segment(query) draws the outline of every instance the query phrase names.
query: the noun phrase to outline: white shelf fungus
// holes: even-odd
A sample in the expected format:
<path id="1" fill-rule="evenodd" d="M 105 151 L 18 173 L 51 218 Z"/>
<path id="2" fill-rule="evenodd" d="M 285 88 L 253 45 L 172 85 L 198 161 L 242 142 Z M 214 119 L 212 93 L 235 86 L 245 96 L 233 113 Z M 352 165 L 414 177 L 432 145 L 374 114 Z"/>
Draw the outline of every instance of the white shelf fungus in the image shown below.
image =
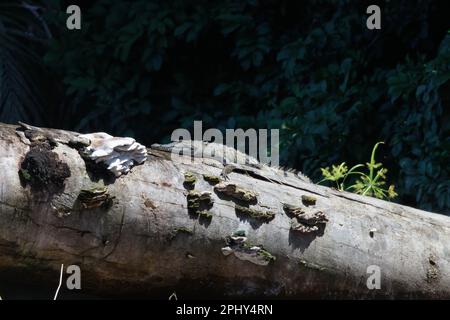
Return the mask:
<path id="1" fill-rule="evenodd" d="M 90 145 L 85 148 L 84 152 L 87 157 L 97 163 L 104 163 L 108 170 L 112 172 L 116 177 L 128 173 L 133 165 L 143 163 L 147 158 L 147 154 L 146 147 L 136 142 L 133 138 L 125 137 L 115 137 L 103 132 L 96 133 L 93 133 L 81 135 L 81 137 L 86 138 L 90 140 Z"/>

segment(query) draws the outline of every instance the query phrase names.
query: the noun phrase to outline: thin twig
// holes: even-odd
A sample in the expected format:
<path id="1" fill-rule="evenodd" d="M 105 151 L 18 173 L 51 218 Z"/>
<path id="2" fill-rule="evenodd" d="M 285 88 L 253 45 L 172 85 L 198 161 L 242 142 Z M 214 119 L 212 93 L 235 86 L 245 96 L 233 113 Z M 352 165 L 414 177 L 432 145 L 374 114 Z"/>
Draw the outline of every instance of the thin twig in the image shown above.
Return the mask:
<path id="1" fill-rule="evenodd" d="M 64 266 L 65 265 L 61 264 L 60 277 L 59 284 L 54 297 L 54 300 L 56 300 L 61 286 L 62 285 L 63 271 Z"/>

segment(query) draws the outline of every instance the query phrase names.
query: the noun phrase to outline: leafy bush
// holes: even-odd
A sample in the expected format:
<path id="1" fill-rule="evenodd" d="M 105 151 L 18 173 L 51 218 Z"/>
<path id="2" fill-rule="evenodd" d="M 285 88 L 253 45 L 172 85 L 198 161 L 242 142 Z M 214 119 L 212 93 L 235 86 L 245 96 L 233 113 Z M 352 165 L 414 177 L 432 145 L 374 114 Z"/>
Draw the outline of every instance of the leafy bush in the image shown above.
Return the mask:
<path id="1" fill-rule="evenodd" d="M 394 189 L 394 185 L 390 185 L 387 189 L 385 189 L 387 169 L 383 167 L 382 163 L 376 162 L 375 157 L 376 151 L 379 145 L 384 142 L 378 142 L 373 148 L 370 161 L 364 165 L 362 164 L 358 164 L 349 169 L 345 162 L 343 162 L 339 165 L 332 165 L 331 171 L 329 167 L 321 168 L 323 179 L 318 183 L 325 182 L 329 182 L 340 191 L 345 191 L 349 190 L 362 195 L 369 196 L 373 196 L 380 199 L 394 199 L 397 195 Z M 360 170 L 365 167 L 369 170 L 367 174 Z M 353 184 L 350 184 L 352 180 Z"/>

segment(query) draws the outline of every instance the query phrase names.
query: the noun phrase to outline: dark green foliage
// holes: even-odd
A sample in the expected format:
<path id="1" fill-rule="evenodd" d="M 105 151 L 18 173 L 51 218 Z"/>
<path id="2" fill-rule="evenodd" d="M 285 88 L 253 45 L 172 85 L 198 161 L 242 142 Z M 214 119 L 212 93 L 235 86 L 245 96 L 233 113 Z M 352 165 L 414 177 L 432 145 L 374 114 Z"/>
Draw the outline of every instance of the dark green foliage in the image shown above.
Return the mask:
<path id="1" fill-rule="evenodd" d="M 86 2 L 82 9 L 82 31 L 65 30 L 65 1 L 53 0 L 55 10 L 48 11 L 47 21 L 53 26 L 54 40 L 45 57 L 48 67 L 57 74 L 56 83 L 61 83 L 66 93 L 59 99 L 71 102 L 61 108 L 65 121 L 49 121 L 49 126 L 58 126 L 85 131 L 105 131 L 119 135 L 131 135 L 148 144 L 168 139 L 173 129 L 181 127 L 191 128 L 194 120 L 203 120 L 204 127 L 231 128 L 282 128 L 282 163 L 299 169 L 318 182 L 321 168 L 336 163 L 363 163 L 377 141 L 387 142 L 378 157 L 389 170 L 390 180 L 396 187 L 399 202 L 449 214 L 450 202 L 450 133 L 450 69 L 449 19 L 445 1 L 396 0 L 382 3 L 382 31 L 370 31 L 365 28 L 366 8 L 373 1 L 327 0 L 283 1 L 268 0 L 202 1 L 101 0 Z"/>
<path id="2" fill-rule="evenodd" d="M 22 1 L 0 0 L 0 120 L 15 123 L 20 120 L 38 124 L 42 124 L 42 109 L 43 105 L 42 96 L 44 88 L 38 80 L 39 75 L 42 74 L 42 61 L 40 57 L 50 35 L 47 25 L 40 15 L 42 8 L 42 1 Z"/>
<path id="3" fill-rule="evenodd" d="M 387 119 L 382 134 L 389 138 L 392 157 L 398 161 L 399 175 L 396 185 L 400 194 L 409 197 L 423 208 L 431 210 L 442 210 L 449 214 L 450 202 L 450 96 L 450 35 L 447 36 L 442 43 L 436 58 L 423 62 L 419 60 L 416 65 L 408 61 L 388 74 L 388 90 L 392 105 L 391 111 L 392 119 Z"/>
<path id="4" fill-rule="evenodd" d="M 349 190 L 356 193 L 367 196 L 370 196 L 385 200 L 397 197 L 397 194 L 394 189 L 395 187 L 393 184 L 386 188 L 386 176 L 388 169 L 384 168 L 382 163 L 377 162 L 375 158 L 377 147 L 384 142 L 378 142 L 374 147 L 369 161 L 364 164 L 356 164 L 349 169 L 345 162 L 338 165 L 332 165 L 331 170 L 329 167 L 321 168 L 323 178 L 319 183 L 324 182 L 328 182 L 328 185 L 336 188 L 340 191 L 345 191 Z M 306 205 L 305 201 L 302 202 Z"/>

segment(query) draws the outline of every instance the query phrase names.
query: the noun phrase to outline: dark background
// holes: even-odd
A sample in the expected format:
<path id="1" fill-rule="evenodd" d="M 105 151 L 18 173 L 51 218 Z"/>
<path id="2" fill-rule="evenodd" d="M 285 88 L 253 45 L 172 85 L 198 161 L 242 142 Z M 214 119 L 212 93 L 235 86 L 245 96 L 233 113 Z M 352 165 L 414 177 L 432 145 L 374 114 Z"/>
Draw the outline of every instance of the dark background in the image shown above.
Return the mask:
<path id="1" fill-rule="evenodd" d="M 388 178 L 399 194 L 397 202 L 450 215 L 450 13 L 448 1 L 391 0 L 387 1 L 306 0 L 302 1 L 211 0 L 199 1 L 100 0 L 92 1 L 0 1 L 0 122 L 15 123 L 19 120 L 32 124 L 87 132 L 103 131 L 122 136 L 131 136 L 148 145 L 154 142 L 167 142 L 173 130 L 180 127 L 191 129 L 195 120 L 203 120 L 203 128 L 281 128 L 281 163 L 302 171 L 316 181 L 320 179 L 320 168 L 344 161 L 351 165 L 368 161 L 372 147 L 379 140 L 387 143 L 379 149 L 378 159 L 389 169 Z M 82 28 L 79 32 L 66 30 L 66 6 L 77 3 L 82 9 Z M 377 3 L 382 9 L 382 29 L 374 31 L 366 29 L 366 7 Z"/>

